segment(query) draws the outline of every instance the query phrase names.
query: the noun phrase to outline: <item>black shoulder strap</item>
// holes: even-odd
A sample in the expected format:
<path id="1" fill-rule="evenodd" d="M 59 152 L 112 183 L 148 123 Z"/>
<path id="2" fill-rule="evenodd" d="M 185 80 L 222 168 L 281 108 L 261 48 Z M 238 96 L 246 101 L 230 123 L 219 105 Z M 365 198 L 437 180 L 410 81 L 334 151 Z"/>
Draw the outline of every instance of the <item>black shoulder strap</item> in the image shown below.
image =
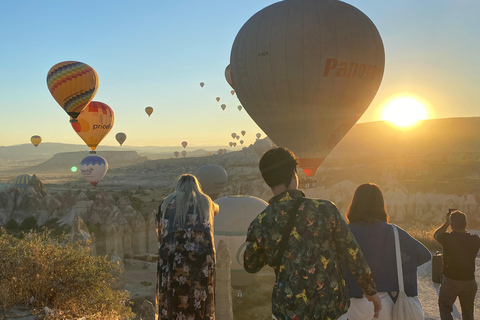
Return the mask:
<path id="1" fill-rule="evenodd" d="M 286 249 L 288 242 L 289 237 L 294 225 L 295 219 L 298 213 L 298 210 L 303 200 L 303 197 L 298 197 L 300 198 L 296 199 L 288 213 L 288 220 L 284 228 L 281 241 L 280 240 L 279 249 L 277 255 L 274 261 L 274 265 L 277 266 L 281 265 L 282 258 Z"/>

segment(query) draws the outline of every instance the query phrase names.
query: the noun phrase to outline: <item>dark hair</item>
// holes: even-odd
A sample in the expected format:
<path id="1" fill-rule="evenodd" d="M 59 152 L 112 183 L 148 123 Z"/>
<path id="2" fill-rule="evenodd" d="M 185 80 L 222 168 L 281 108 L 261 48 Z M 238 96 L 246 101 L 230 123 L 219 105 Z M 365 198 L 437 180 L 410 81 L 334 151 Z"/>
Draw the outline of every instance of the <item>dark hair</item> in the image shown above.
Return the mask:
<path id="1" fill-rule="evenodd" d="M 356 222 L 373 222 L 378 220 L 388 222 L 389 218 L 385 208 L 385 205 L 383 195 L 381 191 L 377 185 L 373 183 L 366 183 L 368 184 L 363 184 L 358 187 L 355 192 L 351 203 L 346 215 L 347 219 L 349 223 Z"/>
<path id="2" fill-rule="evenodd" d="M 259 168 L 263 178 L 269 187 L 273 188 L 273 187 L 281 185 L 289 186 L 293 176 L 297 169 L 297 161 L 293 152 L 286 148 L 280 147 L 276 148 L 273 148 L 264 153 L 259 162 Z"/>
<path id="3" fill-rule="evenodd" d="M 459 230 L 463 230 L 466 228 L 467 224 L 466 217 L 465 213 L 462 212 L 458 210 L 455 211 L 450 214 L 450 222 L 452 229 Z"/>

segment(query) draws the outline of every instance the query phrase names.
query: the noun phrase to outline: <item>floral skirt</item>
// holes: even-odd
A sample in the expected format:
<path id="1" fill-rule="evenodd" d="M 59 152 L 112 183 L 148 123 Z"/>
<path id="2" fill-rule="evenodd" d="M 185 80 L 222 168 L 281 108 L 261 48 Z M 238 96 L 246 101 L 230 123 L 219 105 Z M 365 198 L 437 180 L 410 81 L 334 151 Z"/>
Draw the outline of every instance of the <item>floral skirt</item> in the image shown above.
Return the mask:
<path id="1" fill-rule="evenodd" d="M 157 287 L 156 296 L 158 319 L 185 320 L 204 319 L 215 320 L 215 303 L 214 299 L 215 285 L 215 255 L 214 246 L 210 236 L 200 231 L 178 231 L 174 234 L 170 234 L 162 240 L 159 252 L 159 258 L 157 270 Z"/>

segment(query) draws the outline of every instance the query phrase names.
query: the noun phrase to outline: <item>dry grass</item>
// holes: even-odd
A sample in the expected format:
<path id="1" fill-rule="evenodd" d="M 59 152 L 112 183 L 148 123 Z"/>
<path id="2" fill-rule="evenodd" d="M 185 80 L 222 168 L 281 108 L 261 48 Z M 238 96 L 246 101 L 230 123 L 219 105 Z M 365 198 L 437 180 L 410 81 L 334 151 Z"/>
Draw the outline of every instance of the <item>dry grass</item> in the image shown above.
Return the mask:
<path id="1" fill-rule="evenodd" d="M 440 225 L 430 226 L 426 226 L 422 224 L 416 223 L 417 224 L 403 225 L 398 225 L 405 230 L 414 238 L 419 241 L 424 245 L 431 251 L 434 252 L 438 251 L 442 251 L 442 246 L 435 240 L 433 236 L 435 231 Z"/>

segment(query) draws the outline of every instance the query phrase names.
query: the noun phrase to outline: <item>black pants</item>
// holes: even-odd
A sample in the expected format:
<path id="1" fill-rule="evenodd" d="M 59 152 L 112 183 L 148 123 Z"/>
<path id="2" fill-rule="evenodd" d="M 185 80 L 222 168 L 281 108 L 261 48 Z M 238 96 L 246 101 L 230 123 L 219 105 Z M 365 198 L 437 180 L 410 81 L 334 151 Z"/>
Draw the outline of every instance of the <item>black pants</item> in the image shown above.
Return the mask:
<path id="1" fill-rule="evenodd" d="M 469 280 L 465 281 L 455 280 L 443 276 L 442 283 L 440 287 L 438 303 L 439 307 L 441 320 L 453 320 L 452 313 L 453 309 L 453 305 L 457 297 L 459 298 L 463 320 L 474 320 L 474 303 L 477 287 L 475 280 Z"/>

